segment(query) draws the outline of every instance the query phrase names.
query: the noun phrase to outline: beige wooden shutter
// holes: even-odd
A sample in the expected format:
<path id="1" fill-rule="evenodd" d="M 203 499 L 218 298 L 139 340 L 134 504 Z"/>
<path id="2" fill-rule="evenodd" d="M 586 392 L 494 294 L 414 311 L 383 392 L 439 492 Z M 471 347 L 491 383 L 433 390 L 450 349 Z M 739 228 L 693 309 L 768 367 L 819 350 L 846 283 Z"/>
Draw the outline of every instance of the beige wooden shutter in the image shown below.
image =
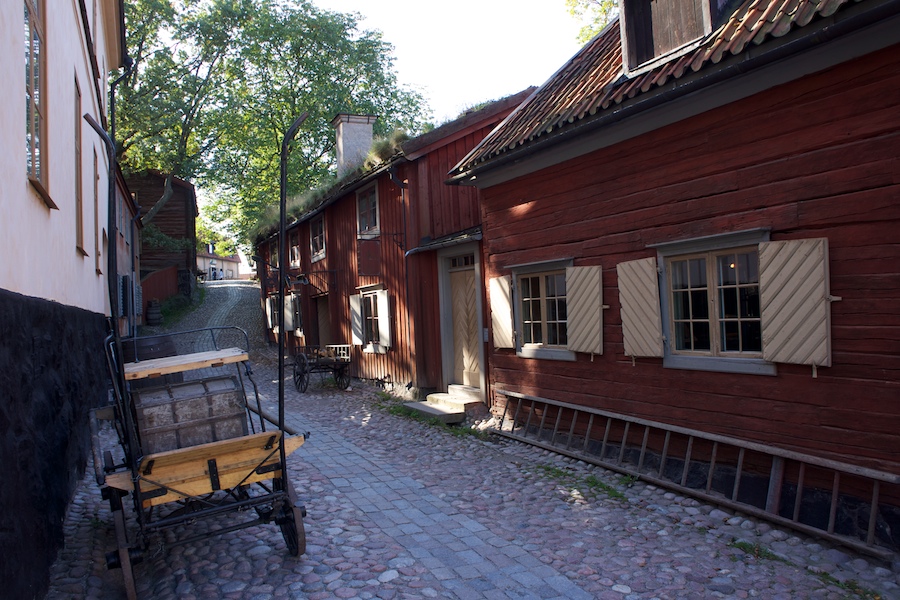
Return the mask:
<path id="1" fill-rule="evenodd" d="M 575 352 L 602 354 L 603 349 L 602 332 L 602 269 L 599 265 L 587 267 L 566 267 L 566 296 L 568 349 Z"/>
<path id="2" fill-rule="evenodd" d="M 759 272 L 763 349 L 763 358 L 770 362 L 824 366 L 831 366 L 830 327 L 830 303 L 827 237 L 801 240 L 766 242 L 759 244 Z"/>
<path id="3" fill-rule="evenodd" d="M 361 295 L 358 294 L 349 296 L 351 335 L 351 343 L 354 345 L 363 345 L 363 320 Z"/>
<path id="4" fill-rule="evenodd" d="M 512 294 L 511 277 L 507 275 L 489 279 L 489 290 L 494 348 L 515 348 L 513 329 Z"/>
<path id="5" fill-rule="evenodd" d="M 384 348 L 388 348 L 392 346 L 390 320 L 390 309 L 389 296 L 387 290 L 380 290 L 375 293 L 378 315 L 379 345 Z"/>
<path id="6" fill-rule="evenodd" d="M 616 266 L 617 272 L 622 321 L 623 339 L 626 355 L 637 357 L 660 357 L 664 356 L 661 322 L 658 277 L 655 257 L 620 263 Z"/>

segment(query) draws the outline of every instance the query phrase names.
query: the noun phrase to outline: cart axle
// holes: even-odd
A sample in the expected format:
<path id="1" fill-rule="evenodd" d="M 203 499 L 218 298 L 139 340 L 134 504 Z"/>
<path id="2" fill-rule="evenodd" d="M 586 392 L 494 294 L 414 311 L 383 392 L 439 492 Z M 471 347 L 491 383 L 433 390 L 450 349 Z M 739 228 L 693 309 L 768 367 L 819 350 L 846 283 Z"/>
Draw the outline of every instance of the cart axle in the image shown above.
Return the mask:
<path id="1" fill-rule="evenodd" d="M 122 568 L 119 552 L 117 550 L 106 553 L 106 565 L 109 570 Z M 139 548 L 128 548 L 128 553 L 132 564 L 139 564 L 143 559 L 144 552 Z"/>

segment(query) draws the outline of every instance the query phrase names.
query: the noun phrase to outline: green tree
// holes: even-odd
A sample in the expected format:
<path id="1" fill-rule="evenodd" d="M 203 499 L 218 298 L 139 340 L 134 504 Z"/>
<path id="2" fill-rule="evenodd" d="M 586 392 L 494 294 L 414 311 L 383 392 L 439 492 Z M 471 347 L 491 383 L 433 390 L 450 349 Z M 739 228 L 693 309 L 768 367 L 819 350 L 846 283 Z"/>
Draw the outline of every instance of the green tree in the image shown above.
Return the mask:
<path id="1" fill-rule="evenodd" d="M 581 43 L 585 44 L 604 28 L 618 12 L 618 5 L 616 0 L 566 0 L 566 5 L 570 14 L 584 23 L 576 39 Z"/>
<path id="2" fill-rule="evenodd" d="M 210 192 L 209 219 L 244 242 L 266 207 L 278 202 L 280 146 L 285 129 L 305 110 L 310 116 L 294 140 L 289 165 L 289 194 L 321 185 L 331 176 L 334 162 L 334 135 L 329 120 L 340 111 L 378 115 L 375 133 L 386 134 L 399 126 L 415 134 L 429 113 L 421 95 L 400 85 L 393 70 L 392 46 L 382 40 L 380 32 L 358 30 L 359 16 L 320 10 L 306 0 L 136 0 L 128 4 L 128 45 L 135 62 L 135 73 L 122 88 L 120 151 L 127 172 L 152 169 L 193 181 Z M 167 193 L 148 210 L 147 221 L 167 198 Z"/>

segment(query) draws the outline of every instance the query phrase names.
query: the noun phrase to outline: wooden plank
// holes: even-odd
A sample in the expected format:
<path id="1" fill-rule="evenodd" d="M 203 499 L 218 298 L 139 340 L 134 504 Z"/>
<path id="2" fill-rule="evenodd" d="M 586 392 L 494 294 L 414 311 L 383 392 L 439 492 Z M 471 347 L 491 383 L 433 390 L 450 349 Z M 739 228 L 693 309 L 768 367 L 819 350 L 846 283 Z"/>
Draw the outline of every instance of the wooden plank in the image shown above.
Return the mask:
<path id="1" fill-rule="evenodd" d="M 183 499 L 187 496 L 205 495 L 214 491 L 210 482 L 209 461 L 214 459 L 216 463 L 220 488 L 229 489 L 243 482 L 247 484 L 270 479 L 280 475 L 280 470 L 258 473 L 254 471 L 260 466 L 276 465 L 279 460 L 277 446 L 281 431 L 257 433 L 249 436 L 144 456 L 138 471 L 143 492 L 151 492 L 162 487 L 172 488 L 167 494 L 143 500 L 144 508 Z M 135 490 L 130 470 L 107 475 L 106 484 L 111 487 L 127 491 Z M 287 437 L 284 441 L 286 455 L 290 455 L 305 442 L 304 435 Z"/>
<path id="2" fill-rule="evenodd" d="M 133 380 L 149 378 L 196 369 L 215 367 L 248 360 L 248 354 L 239 348 L 229 348 L 219 350 L 172 356 L 124 364 L 125 380 Z"/>

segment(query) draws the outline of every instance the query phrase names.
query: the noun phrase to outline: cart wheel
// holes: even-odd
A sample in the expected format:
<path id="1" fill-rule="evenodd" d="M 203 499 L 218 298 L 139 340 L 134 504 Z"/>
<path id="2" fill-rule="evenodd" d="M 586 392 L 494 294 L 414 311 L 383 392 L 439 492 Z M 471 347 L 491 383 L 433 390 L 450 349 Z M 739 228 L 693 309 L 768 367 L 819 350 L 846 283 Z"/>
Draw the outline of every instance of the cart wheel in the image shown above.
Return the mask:
<path id="1" fill-rule="evenodd" d="M 280 528 L 288 550 L 291 556 L 300 556 L 306 552 L 306 539 L 303 518 L 305 514 L 304 508 L 298 504 L 295 491 L 291 483 L 283 480 L 276 480 L 276 489 L 285 485 L 288 493 L 288 502 L 284 503 L 276 520 Z"/>
<path id="2" fill-rule="evenodd" d="M 308 366 L 308 362 L 307 357 L 303 354 L 299 354 L 295 356 L 293 371 L 293 379 L 295 387 L 299 393 L 303 393 L 307 390 L 309 383 L 310 376 Z"/>
<path id="3" fill-rule="evenodd" d="M 336 384 L 339 389 L 345 390 L 349 387 L 350 383 L 350 376 L 347 367 L 342 367 L 335 372 L 335 380 Z"/>
<path id="4" fill-rule="evenodd" d="M 300 556 L 306 552 L 306 540 L 304 523 L 302 519 L 303 515 L 303 509 L 295 506 L 291 507 L 285 505 L 282 509 L 282 516 L 277 520 L 289 552 L 291 556 Z"/>

